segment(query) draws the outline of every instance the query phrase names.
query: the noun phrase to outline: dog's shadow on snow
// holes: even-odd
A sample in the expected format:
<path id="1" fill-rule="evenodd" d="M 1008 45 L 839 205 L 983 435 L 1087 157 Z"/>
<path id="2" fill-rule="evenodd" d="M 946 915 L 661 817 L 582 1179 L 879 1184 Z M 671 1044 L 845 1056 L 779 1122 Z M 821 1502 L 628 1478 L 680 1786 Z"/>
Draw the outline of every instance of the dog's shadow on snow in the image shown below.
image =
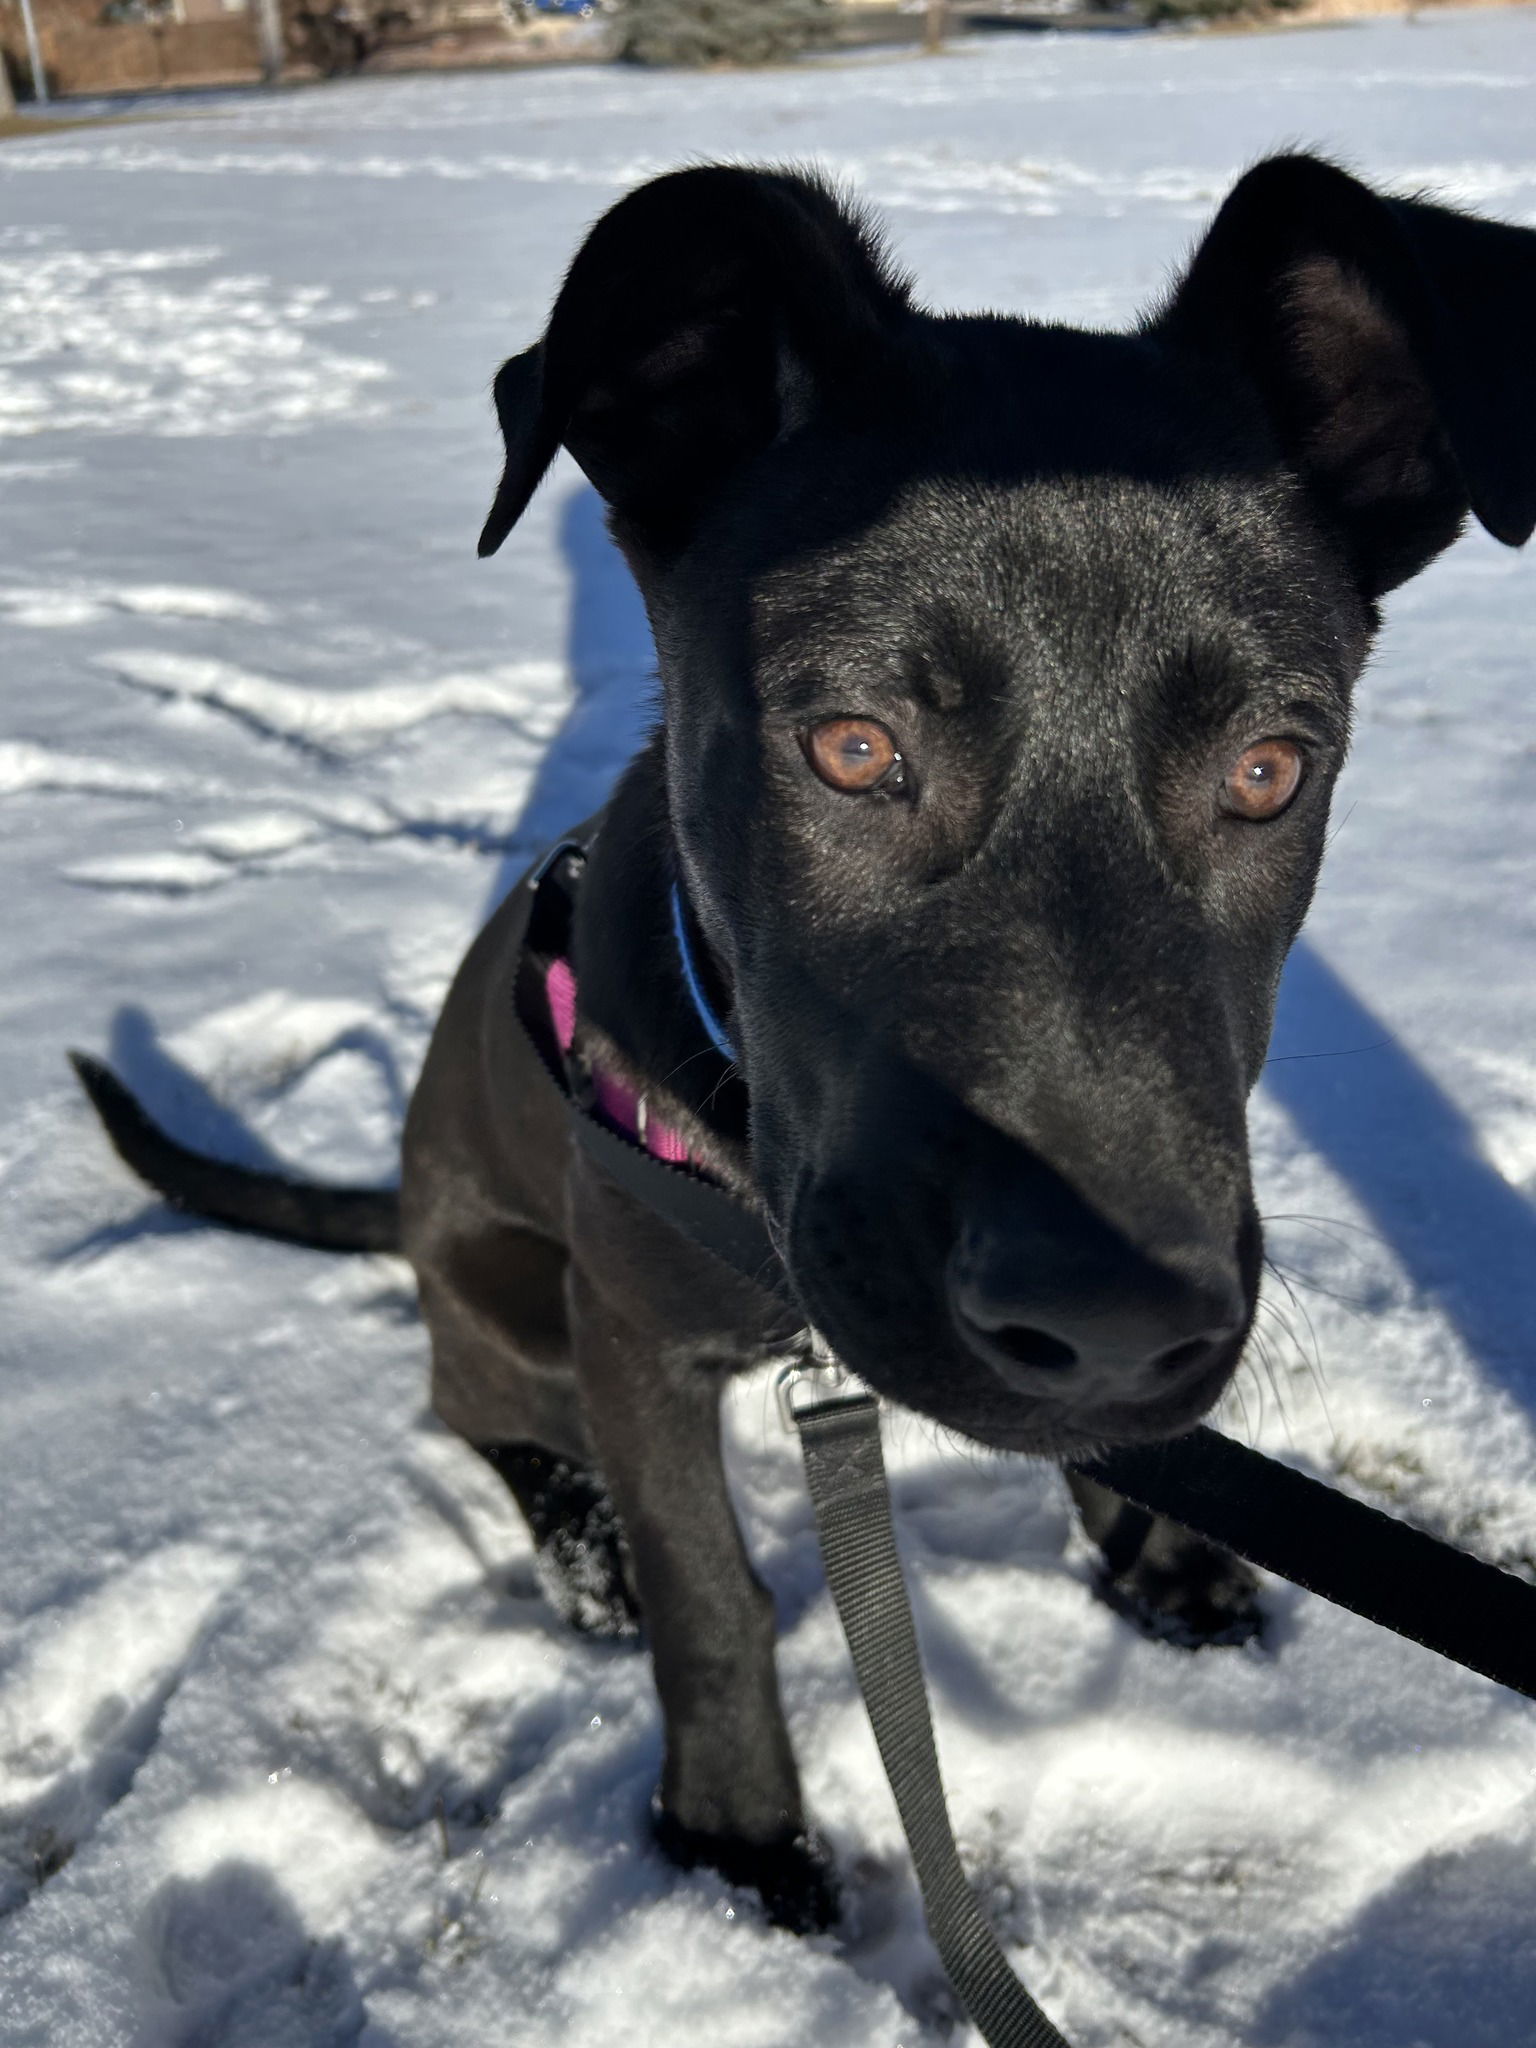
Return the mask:
<path id="1" fill-rule="evenodd" d="M 293 2048 L 347 2048 L 367 2034 L 368 2043 L 387 2048 L 390 2038 L 370 2019 L 343 1943 L 315 1938 L 267 1869 L 256 1862 L 231 1858 L 196 1876 L 173 1876 L 149 1899 L 142 1922 L 153 2008 L 134 2048 L 217 2048 L 217 2044 L 265 2041 Z"/>
<path id="2" fill-rule="evenodd" d="M 1302 1974 L 1272 1991 L 1246 2037 L 1258 2048 L 1315 2040 L 1347 2042 L 1354 2048 L 1393 2048 L 1409 2040 L 1428 2048 L 1505 2048 L 1530 2036 L 1530 2016 L 1536 2009 L 1536 1947 L 1530 1932 L 1536 1909 L 1536 1881 L 1526 1851 L 1514 1841 L 1487 1839 L 1462 1848 L 1428 1854 L 1369 1904 Z"/>
<path id="3" fill-rule="evenodd" d="M 601 501 L 591 487 L 583 484 L 567 497 L 560 519 L 560 544 L 572 581 L 572 602 L 565 653 L 574 696 L 570 710 L 541 761 L 489 893 L 487 913 L 507 894 L 540 851 L 602 806 L 620 770 L 639 747 L 656 714 L 654 643 L 640 595 L 628 568 L 607 530 Z"/>
<path id="4" fill-rule="evenodd" d="M 1303 939 L 1294 949 L 1285 972 L 1264 1086 L 1307 1142 L 1351 1189 L 1420 1295 L 1438 1303 L 1483 1371 L 1529 1410 L 1536 1413 L 1536 1370 L 1528 1335 L 1536 1323 L 1536 1208 L 1482 1155 L 1475 1130 L 1461 1110 L 1313 946 Z"/>

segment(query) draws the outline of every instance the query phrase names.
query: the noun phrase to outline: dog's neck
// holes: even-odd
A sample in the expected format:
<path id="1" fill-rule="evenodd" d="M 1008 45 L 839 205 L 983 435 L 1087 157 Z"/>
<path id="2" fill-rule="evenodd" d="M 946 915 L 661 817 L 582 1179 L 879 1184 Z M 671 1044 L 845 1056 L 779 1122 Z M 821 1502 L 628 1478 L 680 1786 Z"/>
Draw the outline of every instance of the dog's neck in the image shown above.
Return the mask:
<path id="1" fill-rule="evenodd" d="M 648 1099 L 652 1110 L 680 1133 L 692 1158 L 739 1192 L 751 1196 L 747 1091 L 728 1051 L 730 1040 L 713 987 L 716 975 L 680 894 L 660 741 L 656 739 L 628 766 L 601 818 L 579 894 L 571 957 L 579 990 L 578 1047 Z"/>

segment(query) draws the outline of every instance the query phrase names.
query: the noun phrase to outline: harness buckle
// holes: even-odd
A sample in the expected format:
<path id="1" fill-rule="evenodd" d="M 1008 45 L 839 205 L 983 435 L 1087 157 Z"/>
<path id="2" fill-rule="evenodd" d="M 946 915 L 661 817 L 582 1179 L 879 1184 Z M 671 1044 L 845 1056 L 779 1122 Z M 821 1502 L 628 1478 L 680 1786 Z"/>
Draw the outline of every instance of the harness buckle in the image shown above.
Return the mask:
<path id="1" fill-rule="evenodd" d="M 808 1326 L 800 1336 L 798 1353 L 781 1367 L 775 1377 L 775 1393 L 781 1421 L 787 1434 L 796 1435 L 799 1415 L 807 1407 L 840 1400 L 852 1401 L 866 1398 L 867 1388 L 837 1357 L 825 1337 L 813 1326 Z M 797 1402 L 796 1395 L 802 1391 L 808 1397 Z"/>

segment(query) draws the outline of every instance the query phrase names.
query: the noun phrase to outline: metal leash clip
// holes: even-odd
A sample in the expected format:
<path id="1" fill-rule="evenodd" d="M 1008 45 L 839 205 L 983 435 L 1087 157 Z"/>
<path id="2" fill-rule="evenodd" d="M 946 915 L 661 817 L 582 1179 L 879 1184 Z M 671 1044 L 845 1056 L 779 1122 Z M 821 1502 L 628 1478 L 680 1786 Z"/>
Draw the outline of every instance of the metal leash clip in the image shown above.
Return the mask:
<path id="1" fill-rule="evenodd" d="M 833 1400 L 865 1398 L 868 1389 L 838 1358 L 821 1332 L 808 1325 L 798 1340 L 797 1352 L 776 1373 L 775 1393 L 783 1427 L 788 1434 L 796 1434 L 798 1414 L 808 1407 Z M 797 1403 L 796 1396 L 802 1389 L 807 1397 Z"/>

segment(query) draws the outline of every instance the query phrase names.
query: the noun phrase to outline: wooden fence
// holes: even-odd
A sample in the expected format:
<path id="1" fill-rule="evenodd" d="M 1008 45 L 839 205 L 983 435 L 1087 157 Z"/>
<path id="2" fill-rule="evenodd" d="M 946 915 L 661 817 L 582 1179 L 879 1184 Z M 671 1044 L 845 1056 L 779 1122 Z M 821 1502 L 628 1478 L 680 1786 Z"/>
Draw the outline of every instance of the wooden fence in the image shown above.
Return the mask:
<path id="1" fill-rule="evenodd" d="M 51 92 L 64 94 L 150 89 L 173 85 L 247 83 L 261 78 L 260 53 L 253 18 L 247 14 L 222 19 L 178 24 L 133 23 L 52 27 L 39 23 L 41 50 Z"/>

